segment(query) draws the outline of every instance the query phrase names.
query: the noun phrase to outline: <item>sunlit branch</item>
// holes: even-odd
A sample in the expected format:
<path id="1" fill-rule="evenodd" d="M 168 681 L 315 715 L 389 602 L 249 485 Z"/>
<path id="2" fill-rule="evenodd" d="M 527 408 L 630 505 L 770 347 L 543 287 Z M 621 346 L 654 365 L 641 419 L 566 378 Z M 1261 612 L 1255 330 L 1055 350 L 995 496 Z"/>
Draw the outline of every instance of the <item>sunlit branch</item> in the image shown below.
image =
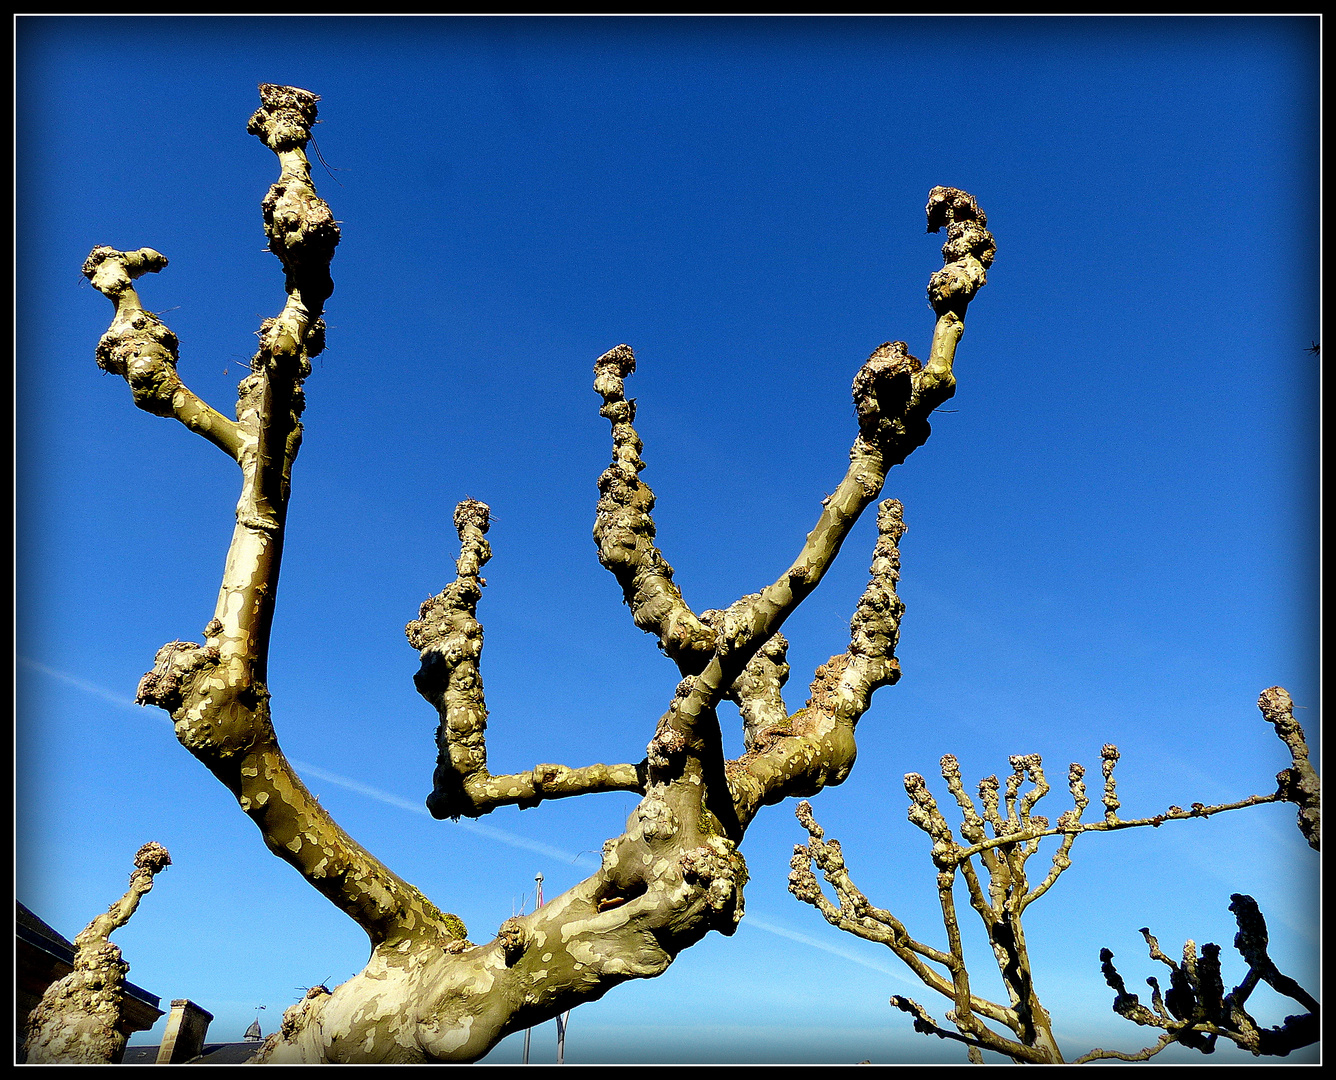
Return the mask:
<path id="1" fill-rule="evenodd" d="M 214 444 L 235 460 L 239 459 L 244 435 L 239 425 L 217 412 L 186 387 L 177 373 L 178 339 L 156 314 L 144 308 L 132 283 L 146 272 L 158 273 L 169 264 L 166 258 L 149 247 L 126 253 L 107 246 L 94 247 L 83 267 L 83 272 L 96 289 L 112 301 L 116 309 L 111 327 L 98 343 L 96 358 L 100 368 L 126 379 L 137 407 L 158 416 L 173 417 Z"/>
<path id="2" fill-rule="evenodd" d="M 1101 749 L 1104 820 L 1084 824 L 1080 818 L 1089 804 L 1081 765 L 1072 764 L 1067 775 L 1073 805 L 1053 825 L 1032 811 L 1049 792 L 1039 755 L 1014 755 L 1005 785 L 992 775 L 979 784 L 982 815 L 965 791 L 954 755 L 941 760 L 941 773 L 964 818 L 958 843 L 921 775 L 906 775 L 910 822 L 929 835 L 948 952 L 931 957 L 949 970 L 949 981 L 925 967 L 906 929 L 890 913 L 878 911 L 851 884 L 838 843 L 826 839 L 804 803 L 797 814 L 812 840 L 795 849 L 789 891 L 822 912 L 827 921 L 858 936 L 888 944 L 926 985 L 953 1001 L 947 1017 L 962 1033 L 956 1041 L 1006 1054 L 1015 1061 L 1062 1062 L 1048 1014 L 1036 995 L 1021 914 L 1070 867 L 1073 842 L 1080 834 L 1159 825 L 1277 801 L 1300 803 L 1300 829 L 1309 835 L 1320 791 L 1315 771 L 1306 771 L 1307 749 L 1283 689 L 1264 692 L 1259 707 L 1290 750 L 1295 767 L 1279 775 L 1277 792 L 1210 806 L 1195 802 L 1189 811 L 1175 805 L 1155 817 L 1120 819 L 1115 777 L 1119 749 L 1109 744 Z M 1147 1060 L 1174 1042 L 1209 1054 L 1220 1037 L 1258 1054 L 1283 1055 L 1318 1039 L 1318 1002 L 1294 980 L 1278 971 L 1267 955 L 1265 923 L 1251 898 L 1234 894 L 1232 906 L 1241 929 L 1234 944 L 1250 965 L 1244 980 L 1225 996 L 1218 945 L 1186 942 L 1181 963 L 1165 955 L 1149 928 L 1142 928 L 1150 957 L 1170 968 L 1169 990 L 1163 995 L 1154 977 L 1147 980 L 1153 992 L 1150 1008 L 1127 990 L 1107 948 L 1101 954 L 1103 977 L 1115 992 L 1114 1011 L 1132 1021 L 1166 1031 L 1155 1045 L 1133 1054 L 1095 1049 L 1077 1060 Z M 972 995 L 952 890 L 957 869 L 966 883 L 971 903 L 982 920 L 1011 1004 L 1005 1008 Z M 1264 981 L 1309 1010 L 1271 1029 L 1261 1029 L 1243 1008 L 1253 989 Z M 1031 890 L 1024 868 L 1044 838 L 1061 837 L 1046 877 Z M 954 1037 L 908 998 L 891 1002 L 914 1017 L 916 1030 L 941 1037 Z M 838 907 L 822 896 L 810 864 L 821 867 L 839 899 Z M 979 1016 L 1004 1024 L 1017 1036 L 1013 1042 L 983 1027 Z M 972 860 L 977 855 L 987 878 L 987 889 Z"/>

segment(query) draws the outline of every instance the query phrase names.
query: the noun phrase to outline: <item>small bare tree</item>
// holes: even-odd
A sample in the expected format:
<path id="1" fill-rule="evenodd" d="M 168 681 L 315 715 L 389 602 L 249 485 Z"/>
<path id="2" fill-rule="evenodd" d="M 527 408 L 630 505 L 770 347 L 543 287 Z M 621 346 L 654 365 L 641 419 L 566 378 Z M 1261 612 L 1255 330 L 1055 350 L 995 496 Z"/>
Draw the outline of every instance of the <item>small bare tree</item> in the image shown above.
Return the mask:
<path id="1" fill-rule="evenodd" d="M 1160 825 L 1283 800 L 1299 806 L 1298 826 L 1316 851 L 1320 834 L 1320 784 L 1287 692 L 1276 686 L 1263 692 L 1258 706 L 1291 752 L 1292 766 L 1278 774 L 1275 792 L 1217 805 L 1170 806 L 1164 813 L 1137 819 L 1120 818 L 1114 770 L 1121 754 L 1113 744 L 1102 747 L 1103 820 L 1082 822 L 1088 803 L 1082 765 L 1070 764 L 1067 780 L 1073 803 L 1053 824 L 1033 810 L 1050 789 L 1038 754 L 1012 756 L 1005 787 L 992 775 L 978 784 L 979 807 L 965 790 L 955 756 L 941 758 L 941 775 L 963 815 L 958 840 L 920 774 L 906 774 L 910 822 L 928 834 L 947 943 L 945 951 L 917 941 L 891 912 L 873 906 L 851 880 L 838 840 L 826 840 L 807 802 L 800 802 L 796 813 L 811 839 L 795 847 L 788 888 L 798 899 L 817 908 L 832 925 L 860 937 L 887 945 L 927 987 L 952 1001 L 945 1018 L 956 1030 L 941 1027 L 920 1003 L 898 994 L 889 1003 L 912 1016 L 915 1031 L 965 1043 L 971 1061 L 980 1062 L 985 1049 L 1022 1063 L 1063 1063 L 1049 1014 L 1039 1000 L 1022 922 L 1023 913 L 1070 867 L 1073 842 L 1081 834 Z M 1106 981 L 1115 991 L 1114 1011 L 1132 1021 L 1164 1031 L 1157 1043 L 1134 1054 L 1095 1049 L 1074 1060 L 1079 1063 L 1105 1059 L 1146 1060 L 1175 1042 L 1209 1054 L 1222 1037 L 1257 1055 L 1283 1055 L 1318 1040 L 1318 1003 L 1293 980 L 1281 974 L 1268 957 L 1265 922 L 1251 897 L 1234 894 L 1231 906 L 1240 928 L 1234 944 L 1250 968 L 1228 997 L 1224 994 L 1218 945 L 1206 943 L 1199 958 L 1194 941 L 1186 942 L 1181 965 L 1164 955 L 1148 928 L 1142 929 L 1153 958 L 1171 967 L 1171 989 L 1162 997 L 1156 980 L 1150 977 L 1153 1010 L 1128 993 L 1107 948 L 1099 954 Z M 1008 998 L 1005 1004 L 987 1000 L 972 990 L 955 901 L 957 874 L 984 926 Z M 1309 1012 L 1263 1030 L 1243 1008 L 1259 980 L 1302 1003 Z M 1061 837 L 1044 878 L 1031 886 L 1025 865 L 1047 837 Z M 815 864 L 835 892 L 835 903 L 824 895 L 813 869 Z"/>
<path id="2" fill-rule="evenodd" d="M 25 1050 L 28 1063 L 104 1064 L 120 1061 L 128 1036 L 121 1028 L 125 976 L 129 969 L 118 946 L 108 940 L 111 933 L 127 923 L 136 910 L 142 897 L 152 889 L 154 876 L 172 863 L 168 851 L 153 841 L 142 846 L 136 854 L 127 892 L 74 938 L 75 953 L 72 971 L 47 987 L 40 1002 L 29 1015 Z"/>
<path id="3" fill-rule="evenodd" d="M 985 281 L 995 245 L 973 196 L 952 188 L 933 188 L 926 208 L 929 231 L 947 230 L 943 265 L 927 288 L 936 319 L 928 361 L 922 365 L 900 341 L 878 346 L 853 379 L 858 428 L 846 474 L 826 500 L 796 559 L 773 583 L 723 610 L 692 612 L 655 542 L 654 495 L 639 475 L 644 465 L 624 380 L 635 370 L 632 349 L 621 344 L 596 360 L 594 385 L 612 431 L 613 461 L 602 476 L 594 533 L 601 561 L 617 578 L 636 625 L 653 636 L 683 677 L 640 762 L 571 767 L 551 763 L 500 776 L 489 771 L 485 741 L 487 711 L 480 672 L 482 568 L 490 556 L 488 506 L 466 498 L 454 512 L 460 543 L 456 580 L 425 602 L 406 632 L 422 659 L 416 687 L 441 714 L 430 812 L 438 818 L 478 817 L 499 807 L 616 790 L 643 796 L 622 834 L 606 841 L 600 871 L 528 915 L 506 919 L 488 943 L 473 944 L 459 918 L 442 911 L 348 836 L 310 794 L 280 749 L 270 715 L 268 656 L 292 468 L 301 440 L 302 385 L 324 343 L 323 306 L 332 289 L 329 268 L 340 230 L 314 188 L 305 149 L 316 114 L 317 95 L 292 87 L 265 85 L 248 129 L 277 155 L 282 173 L 262 203 L 269 246 L 285 269 L 287 300 L 280 314 L 261 323 L 260 346 L 239 386 L 235 421 L 210 408 L 177 375 L 177 338 L 137 297 L 133 281 L 168 264 L 156 250 L 93 249 L 83 272 L 115 305 L 115 318 L 97 348 L 98 365 L 127 379 L 139 408 L 178 420 L 217 446 L 241 468 L 242 489 L 218 602 L 200 643 L 175 641 L 163 646 L 137 697 L 170 712 L 178 738 L 234 795 L 270 848 L 366 930 L 373 950 L 365 970 L 333 990 L 318 986 L 289 1011 L 259 1057 L 274 1062 L 409 1062 L 477 1059 L 508 1034 L 552 1018 L 630 978 L 654 977 L 710 930 L 732 935 L 742 917 L 746 869 L 738 844 L 761 807 L 844 781 L 855 760 L 854 728 L 877 688 L 896 682 L 898 540 L 904 528 L 899 502 L 882 502 L 870 580 L 852 620 L 849 647 L 816 670 L 808 705 L 790 715 L 780 694 L 789 672 L 781 626 L 823 578 L 856 520 L 880 495 L 887 471 L 929 438 L 929 414 L 954 394 L 953 362 L 968 304 Z M 736 703 L 743 718 L 745 753 L 726 760 L 716 710 L 723 699 Z"/>

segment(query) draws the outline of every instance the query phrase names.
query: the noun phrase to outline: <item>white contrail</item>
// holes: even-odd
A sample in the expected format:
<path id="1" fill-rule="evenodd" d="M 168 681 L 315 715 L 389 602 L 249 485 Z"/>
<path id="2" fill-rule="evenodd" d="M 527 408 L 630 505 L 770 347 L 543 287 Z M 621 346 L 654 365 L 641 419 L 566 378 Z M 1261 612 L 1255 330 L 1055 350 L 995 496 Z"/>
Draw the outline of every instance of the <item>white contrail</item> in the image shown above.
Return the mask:
<path id="1" fill-rule="evenodd" d="M 584 852 L 573 854 L 558 848 L 497 828 L 466 819 L 461 819 L 456 823 L 462 828 L 516 848 L 533 852 L 560 862 L 572 864 L 582 859 L 589 860 L 596 858 L 592 853 Z M 348 778 L 337 775 L 307 763 L 294 761 L 293 765 L 303 773 L 410 812 L 424 816 L 430 816 L 425 806 Z"/>
<path id="2" fill-rule="evenodd" d="M 911 986 L 921 987 L 921 983 L 904 973 L 893 968 L 876 962 L 854 952 L 845 950 L 808 936 L 758 919 L 749 913 L 743 920 L 740 926 L 755 928 L 808 946 L 840 957 L 854 963 L 870 968 Z"/>
<path id="3" fill-rule="evenodd" d="M 575 854 L 498 828 L 462 819 L 459 827 L 504 844 L 532 852 L 562 863 L 572 864 L 596 860 L 597 856 L 589 852 Z M 330 772 L 308 763 L 294 761 L 293 765 L 302 773 L 339 786 L 412 813 L 429 816 L 425 806 L 348 778 Z M 59 679 L 119 707 L 162 718 L 164 714 L 155 709 L 146 711 L 130 699 L 87 681 L 21 656 L 16 659 L 24 665 L 51 677 Z"/>
<path id="4" fill-rule="evenodd" d="M 749 915 L 740 925 L 776 935 L 840 957 L 914 986 L 920 985 L 906 974 L 855 953 Z M 567 864 L 593 860 L 598 857 L 589 851 L 576 854 L 498 828 L 462 818 L 457 824 L 468 831 L 506 845 L 531 852 Z M 294 761 L 293 765 L 304 774 L 420 816 L 431 816 L 424 805 L 331 772 L 305 762 Z M 99 686 L 23 657 L 17 657 L 19 662 L 46 675 L 59 679 L 119 707 L 141 711 L 141 707 L 131 700 Z"/>
<path id="5" fill-rule="evenodd" d="M 16 656 L 18 662 L 42 673 L 69 683 L 82 690 L 120 707 L 137 711 L 142 711 L 140 706 L 130 699 L 101 687 L 65 673 L 48 667 L 23 656 Z"/>

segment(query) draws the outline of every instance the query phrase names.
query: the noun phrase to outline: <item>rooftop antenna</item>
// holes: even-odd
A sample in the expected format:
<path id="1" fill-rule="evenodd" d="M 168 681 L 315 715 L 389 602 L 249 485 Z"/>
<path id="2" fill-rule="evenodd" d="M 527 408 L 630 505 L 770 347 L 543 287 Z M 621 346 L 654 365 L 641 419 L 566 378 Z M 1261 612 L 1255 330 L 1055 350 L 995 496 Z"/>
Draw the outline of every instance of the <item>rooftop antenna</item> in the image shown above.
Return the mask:
<path id="1" fill-rule="evenodd" d="M 528 1064 L 530 1055 L 531 1032 L 532 1028 L 526 1028 L 523 1047 L 522 1064 Z M 535 876 L 535 880 L 537 884 L 536 901 L 535 912 L 543 903 L 542 889 L 543 875 L 539 871 Z M 558 1056 L 560 1060 L 560 1049 Z"/>
<path id="2" fill-rule="evenodd" d="M 566 1030 L 571 1010 L 568 1009 L 564 1014 L 559 1014 L 556 1019 L 557 1031 L 557 1053 L 556 1064 L 564 1064 L 564 1047 Z"/>

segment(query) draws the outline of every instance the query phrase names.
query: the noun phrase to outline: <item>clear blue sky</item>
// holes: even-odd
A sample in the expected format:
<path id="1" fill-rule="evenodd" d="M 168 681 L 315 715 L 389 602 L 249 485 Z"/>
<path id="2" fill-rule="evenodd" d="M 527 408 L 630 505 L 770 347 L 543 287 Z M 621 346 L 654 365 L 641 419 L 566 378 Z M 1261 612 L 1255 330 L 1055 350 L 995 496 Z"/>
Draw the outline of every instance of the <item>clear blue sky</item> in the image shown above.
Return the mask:
<path id="1" fill-rule="evenodd" d="M 78 273 L 91 246 L 156 247 L 172 260 L 140 293 L 180 336 L 182 377 L 226 412 L 259 321 L 282 306 L 282 272 L 264 247 L 258 203 L 277 173 L 274 157 L 244 130 L 263 80 L 322 94 L 316 181 L 342 224 L 326 351 L 309 380 L 270 674 L 284 749 L 344 827 L 483 939 L 531 897 L 537 871 L 549 896 L 585 876 L 634 803 L 623 793 L 492 814 L 474 829 L 426 817 L 436 717 L 411 684 L 418 661 L 401 628 L 453 574 L 452 506 L 467 495 L 492 505 L 494 557 L 482 606 L 493 768 L 639 760 L 677 679 L 630 618 L 589 537 L 610 437 L 591 386 L 593 359 L 621 341 L 637 349 L 636 395 L 661 544 L 694 608 L 722 607 L 786 569 L 843 469 L 855 429 L 848 384 L 868 352 L 890 338 L 925 356 L 933 319 L 923 293 L 942 241 L 922 232 L 926 192 L 938 183 L 969 189 L 986 210 L 1000 250 L 959 349 L 958 394 L 884 492 L 904 501 L 902 682 L 881 691 L 859 728 L 860 760 L 848 781 L 814 800 L 868 895 L 934 943 L 942 936 L 925 837 L 906 822 L 902 776 L 956 752 L 968 779 L 1006 770 L 1009 753 L 1044 754 L 1060 812 L 1065 768 L 1116 742 L 1125 815 L 1270 791 L 1288 756 L 1254 706 L 1262 688 L 1287 686 L 1318 752 L 1318 385 L 1318 75 L 1317 19 L 283 19 L 23 18 L 18 21 L 18 436 L 17 897 L 69 937 L 121 892 L 136 847 L 157 839 L 175 859 L 118 939 L 140 986 L 211 1009 L 213 1038 L 238 1039 L 260 1004 L 266 1033 L 303 986 L 345 980 L 365 962 L 365 935 L 264 847 L 230 795 L 173 738 L 164 714 L 128 704 L 162 642 L 196 637 L 211 615 L 237 497 L 236 467 L 178 425 L 135 410 L 123 381 L 97 371 L 92 352 L 112 310 Z M 839 934 L 785 891 L 791 845 L 805 838 L 789 803 L 768 809 L 747 834 L 747 917 L 734 939 L 711 935 L 656 980 L 625 984 L 571 1017 L 568 1061 L 956 1061 L 962 1051 L 916 1034 L 886 998 L 904 992 L 943 1014 L 886 949 Z M 1167 949 L 1189 937 L 1225 945 L 1226 979 L 1241 977 L 1228 894 L 1258 898 L 1280 967 L 1317 989 L 1317 862 L 1282 805 L 1077 842 L 1073 867 L 1027 916 L 1039 990 L 1066 1051 L 1154 1041 L 1112 1013 L 1097 954 L 1110 946 L 1131 986 L 1153 972 L 1136 928 L 1150 923 Z M 817 594 L 790 620 L 790 710 L 802 706 L 813 668 L 842 649 L 876 532 L 868 517 Z M 975 936 L 975 976 L 989 992 L 991 959 Z M 551 1023 L 535 1032 L 534 1060 L 552 1060 Z M 489 1060 L 518 1060 L 514 1037 Z"/>

